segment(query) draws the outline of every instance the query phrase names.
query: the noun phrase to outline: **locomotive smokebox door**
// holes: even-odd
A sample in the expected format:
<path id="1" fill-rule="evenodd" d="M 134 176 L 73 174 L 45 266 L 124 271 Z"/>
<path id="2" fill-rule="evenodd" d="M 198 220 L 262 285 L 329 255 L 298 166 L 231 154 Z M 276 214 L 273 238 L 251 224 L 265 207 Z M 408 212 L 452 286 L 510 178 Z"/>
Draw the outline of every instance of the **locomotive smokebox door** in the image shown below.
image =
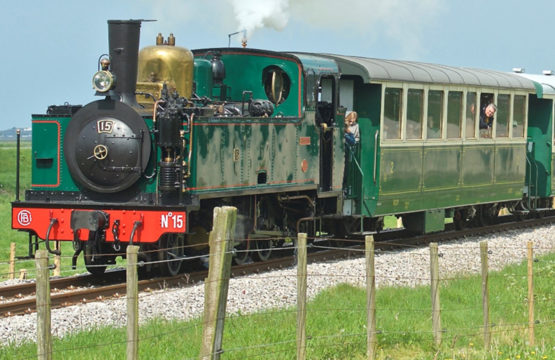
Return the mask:
<path id="1" fill-rule="evenodd" d="M 130 187 L 141 177 L 147 166 L 150 158 L 151 144 L 149 129 L 140 115 L 131 107 L 123 103 L 110 100 L 101 100 L 89 104 L 76 113 L 67 128 L 64 141 L 64 152 L 71 175 L 83 188 L 102 193 L 114 193 L 122 191 Z"/>

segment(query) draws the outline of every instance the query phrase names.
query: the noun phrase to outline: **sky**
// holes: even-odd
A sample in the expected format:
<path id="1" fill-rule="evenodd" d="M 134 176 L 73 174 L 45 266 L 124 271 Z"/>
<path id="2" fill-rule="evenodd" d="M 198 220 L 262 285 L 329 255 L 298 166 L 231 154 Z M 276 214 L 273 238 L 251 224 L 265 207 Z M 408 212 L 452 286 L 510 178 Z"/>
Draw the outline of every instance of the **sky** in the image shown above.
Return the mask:
<path id="1" fill-rule="evenodd" d="M 9 1 L 4 4 L 0 25 L 2 54 L 0 60 L 2 77 L 5 81 L 0 88 L 0 103 L 4 112 L 0 119 L 0 129 L 31 127 L 31 115 L 44 113 L 49 105 L 84 104 L 96 100 L 91 82 L 100 55 L 108 52 L 107 19 L 148 19 L 157 21 L 142 23 L 140 47 L 153 45 L 159 32 L 166 36 L 173 32 L 177 45 L 191 49 L 228 46 L 228 34 L 247 29 L 248 47 L 278 51 L 299 51 L 353 55 L 377 58 L 419 61 L 438 64 L 508 71 L 516 67 L 524 68 L 527 73 L 540 73 L 544 70 L 555 70 L 555 48 L 552 21 L 555 10 L 555 1 L 551 0 L 420 0 L 245 0 L 104 0 L 86 1 L 64 0 L 34 1 Z M 241 36 L 232 36 L 230 46 L 240 46 Z"/>

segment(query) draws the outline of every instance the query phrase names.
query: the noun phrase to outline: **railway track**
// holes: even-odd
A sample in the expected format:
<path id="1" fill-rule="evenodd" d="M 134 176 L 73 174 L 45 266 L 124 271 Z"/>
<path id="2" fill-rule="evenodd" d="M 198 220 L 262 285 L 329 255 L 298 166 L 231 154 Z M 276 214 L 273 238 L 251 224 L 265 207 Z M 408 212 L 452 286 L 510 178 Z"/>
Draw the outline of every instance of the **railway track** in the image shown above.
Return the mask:
<path id="1" fill-rule="evenodd" d="M 56 308 L 94 301 L 122 297 L 126 295 L 125 270 L 114 270 L 106 273 L 106 277 L 100 278 L 89 275 L 83 275 L 54 279 L 50 281 L 52 308 Z M 517 229 L 531 228 L 555 222 L 555 214 L 548 217 L 518 221 L 510 221 L 508 217 L 501 218 L 499 223 L 481 228 L 471 228 L 455 231 L 449 226 L 447 230 L 443 232 L 416 236 L 412 236 L 403 230 L 386 231 L 375 235 L 375 250 L 392 250 L 409 246 L 422 246 L 431 243 L 501 232 Z M 35 282 L 22 284 L 0 288 L 0 316 L 10 316 L 31 313 L 35 311 Z M 364 239 L 362 235 L 351 239 L 345 240 L 341 249 L 335 249 L 325 246 L 329 240 L 323 241 L 315 241 L 308 255 L 308 262 L 316 262 L 348 257 L 363 257 Z M 174 287 L 190 286 L 204 280 L 207 275 L 207 270 L 202 270 L 170 277 L 147 279 L 139 281 L 139 291 L 150 291 Z M 232 277 L 252 274 L 292 266 L 296 261 L 291 247 L 285 256 L 262 262 L 256 262 L 232 267 Z"/>

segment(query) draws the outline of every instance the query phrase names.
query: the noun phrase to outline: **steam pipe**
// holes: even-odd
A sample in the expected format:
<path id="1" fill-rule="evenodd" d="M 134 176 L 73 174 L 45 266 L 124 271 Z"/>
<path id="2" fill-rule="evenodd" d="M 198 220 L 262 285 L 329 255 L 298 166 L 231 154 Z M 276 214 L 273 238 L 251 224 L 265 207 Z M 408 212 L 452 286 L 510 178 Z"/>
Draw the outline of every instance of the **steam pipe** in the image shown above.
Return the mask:
<path id="1" fill-rule="evenodd" d="M 45 241 L 45 244 L 47 249 L 49 253 L 56 255 L 61 255 L 61 251 L 59 250 L 53 250 L 50 248 L 49 239 L 51 230 L 54 225 L 58 223 L 58 222 L 57 218 L 51 218 L 49 226 L 47 230 Z"/>
<path id="2" fill-rule="evenodd" d="M 187 171 L 186 178 L 189 178 L 191 174 L 191 164 L 193 145 L 193 131 L 194 113 L 192 113 L 190 118 L 190 122 L 189 139 L 189 149 L 188 158 Z"/>

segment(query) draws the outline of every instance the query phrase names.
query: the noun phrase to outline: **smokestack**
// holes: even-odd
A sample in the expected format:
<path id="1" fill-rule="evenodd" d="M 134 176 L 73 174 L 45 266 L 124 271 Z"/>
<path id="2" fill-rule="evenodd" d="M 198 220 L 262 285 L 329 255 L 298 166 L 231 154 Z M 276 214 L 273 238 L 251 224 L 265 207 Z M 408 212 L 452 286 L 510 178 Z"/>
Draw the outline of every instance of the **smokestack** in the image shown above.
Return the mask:
<path id="1" fill-rule="evenodd" d="M 135 95 L 138 67 L 138 60 L 140 29 L 142 20 L 108 20 L 109 30 L 109 53 L 111 61 L 111 70 L 116 78 L 116 82 L 114 91 L 120 98 L 122 102 L 134 107 L 138 107 Z"/>

